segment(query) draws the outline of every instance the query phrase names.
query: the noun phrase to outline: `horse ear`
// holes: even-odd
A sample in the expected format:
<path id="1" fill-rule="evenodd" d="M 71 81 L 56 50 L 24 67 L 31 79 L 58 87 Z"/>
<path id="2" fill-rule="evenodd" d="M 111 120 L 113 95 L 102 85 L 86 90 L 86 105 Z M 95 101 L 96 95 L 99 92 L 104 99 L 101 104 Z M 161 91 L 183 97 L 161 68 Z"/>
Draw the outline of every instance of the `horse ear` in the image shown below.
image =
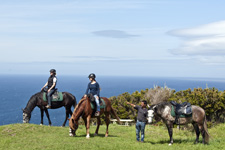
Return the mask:
<path id="1" fill-rule="evenodd" d="M 70 118 L 68 118 L 66 119 L 70 121 Z"/>
<path id="2" fill-rule="evenodd" d="M 156 111 L 157 109 L 157 105 L 155 105 L 154 107 L 153 105 L 153 110 Z"/>

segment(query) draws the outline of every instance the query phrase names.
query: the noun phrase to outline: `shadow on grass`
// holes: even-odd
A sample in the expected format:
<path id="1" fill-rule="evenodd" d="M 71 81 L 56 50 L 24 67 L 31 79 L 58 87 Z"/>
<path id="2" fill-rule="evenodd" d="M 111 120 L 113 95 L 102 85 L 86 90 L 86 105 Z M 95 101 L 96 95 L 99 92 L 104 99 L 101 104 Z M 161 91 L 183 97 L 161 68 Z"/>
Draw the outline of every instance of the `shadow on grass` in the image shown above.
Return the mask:
<path id="1" fill-rule="evenodd" d="M 177 139 L 173 140 L 173 143 L 178 144 L 186 143 L 195 144 L 194 142 L 196 142 L 194 140 L 190 139 Z M 155 142 L 151 141 L 145 141 L 145 143 L 149 143 L 154 145 L 155 144 L 169 144 L 170 141 L 168 140 L 162 140 L 160 141 Z M 198 144 L 201 144 L 201 142 L 200 140 Z"/>
<path id="2" fill-rule="evenodd" d="M 91 139 L 92 138 L 95 137 L 101 137 L 105 138 L 105 134 L 99 134 L 96 136 L 94 134 L 90 134 Z M 76 137 L 86 137 L 86 134 L 82 135 L 77 136 L 79 135 L 74 136 Z M 108 135 L 108 137 L 117 137 L 119 136 L 112 135 Z"/>

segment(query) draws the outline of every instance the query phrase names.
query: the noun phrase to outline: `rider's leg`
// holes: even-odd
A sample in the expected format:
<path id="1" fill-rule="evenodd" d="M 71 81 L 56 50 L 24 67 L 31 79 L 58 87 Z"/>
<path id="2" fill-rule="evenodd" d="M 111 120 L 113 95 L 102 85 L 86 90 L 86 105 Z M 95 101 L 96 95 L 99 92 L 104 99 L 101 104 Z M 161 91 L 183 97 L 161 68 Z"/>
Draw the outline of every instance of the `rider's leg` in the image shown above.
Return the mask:
<path id="1" fill-rule="evenodd" d="M 51 97 L 54 92 L 53 88 L 52 90 L 49 90 L 51 91 L 47 93 L 48 101 L 48 106 L 52 107 L 51 106 L 51 103 L 52 97 Z"/>
<path id="2" fill-rule="evenodd" d="M 97 111 L 101 112 L 100 111 L 100 109 L 99 98 L 98 100 L 97 95 L 94 95 L 97 107 Z"/>

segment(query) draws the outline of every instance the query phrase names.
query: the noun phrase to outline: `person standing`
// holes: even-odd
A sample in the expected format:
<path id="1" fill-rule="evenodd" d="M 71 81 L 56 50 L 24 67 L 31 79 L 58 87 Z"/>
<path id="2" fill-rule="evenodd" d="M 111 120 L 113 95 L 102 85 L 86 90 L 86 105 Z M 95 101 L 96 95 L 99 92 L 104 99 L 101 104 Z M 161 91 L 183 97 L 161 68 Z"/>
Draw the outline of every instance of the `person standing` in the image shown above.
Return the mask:
<path id="1" fill-rule="evenodd" d="M 141 142 L 144 142 L 144 136 L 145 126 L 147 122 L 147 119 L 148 111 L 146 107 L 147 105 L 147 101 L 143 100 L 142 102 L 141 100 L 141 106 L 132 104 L 128 102 L 126 103 L 129 105 L 130 105 L 135 108 L 138 112 L 136 126 L 136 139 L 139 143 L 140 137 L 140 130 L 141 132 Z"/>
<path id="2" fill-rule="evenodd" d="M 92 96 L 94 96 L 97 107 L 97 112 L 96 110 L 95 116 L 99 116 L 100 114 L 100 106 L 99 102 L 100 94 L 100 87 L 97 81 L 95 80 L 96 76 L 94 73 L 91 73 L 88 77 L 90 81 L 87 87 L 84 97 L 87 97 L 88 92 L 90 89 L 90 93 L 94 95 Z"/>
<path id="3" fill-rule="evenodd" d="M 51 69 L 50 72 L 50 76 L 47 82 L 42 88 L 41 90 L 43 90 L 47 85 L 48 89 L 47 94 L 48 102 L 48 106 L 47 104 L 46 108 L 51 108 L 51 106 L 52 94 L 54 93 L 56 86 L 57 80 L 56 75 L 56 71 L 55 69 Z"/>

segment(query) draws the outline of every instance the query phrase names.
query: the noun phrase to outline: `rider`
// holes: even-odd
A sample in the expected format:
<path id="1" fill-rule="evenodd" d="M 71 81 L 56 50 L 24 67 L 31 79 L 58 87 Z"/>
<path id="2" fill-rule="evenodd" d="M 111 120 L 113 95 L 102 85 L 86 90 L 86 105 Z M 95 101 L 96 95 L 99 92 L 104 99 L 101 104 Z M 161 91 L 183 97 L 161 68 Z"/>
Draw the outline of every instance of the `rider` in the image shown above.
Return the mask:
<path id="1" fill-rule="evenodd" d="M 56 75 L 56 71 L 55 69 L 51 69 L 50 72 L 50 76 L 47 82 L 42 88 L 41 90 L 43 90 L 47 85 L 48 87 L 47 95 L 48 99 L 48 106 L 47 104 L 46 108 L 51 108 L 51 103 L 52 97 L 51 97 L 55 90 L 56 85 L 57 81 Z"/>
<path id="2" fill-rule="evenodd" d="M 100 106 L 99 102 L 100 94 L 100 87 L 98 83 L 97 81 L 96 83 L 95 77 L 96 79 L 96 75 L 93 73 L 91 73 L 88 77 L 90 81 L 90 83 L 88 84 L 86 92 L 84 96 L 86 99 L 89 89 L 90 91 L 90 93 L 93 94 L 96 102 L 97 108 L 97 112 L 96 110 L 95 116 L 99 116 L 100 114 Z"/>
<path id="3" fill-rule="evenodd" d="M 148 111 L 146 107 L 147 106 L 147 102 L 146 100 L 142 100 L 141 102 L 141 106 L 132 104 L 128 102 L 126 103 L 128 104 L 135 108 L 135 110 L 136 108 L 138 112 L 136 126 L 136 139 L 139 143 L 140 134 L 140 130 L 141 132 L 141 142 L 144 142 L 144 134 L 145 126 L 147 121 L 147 117 Z"/>

